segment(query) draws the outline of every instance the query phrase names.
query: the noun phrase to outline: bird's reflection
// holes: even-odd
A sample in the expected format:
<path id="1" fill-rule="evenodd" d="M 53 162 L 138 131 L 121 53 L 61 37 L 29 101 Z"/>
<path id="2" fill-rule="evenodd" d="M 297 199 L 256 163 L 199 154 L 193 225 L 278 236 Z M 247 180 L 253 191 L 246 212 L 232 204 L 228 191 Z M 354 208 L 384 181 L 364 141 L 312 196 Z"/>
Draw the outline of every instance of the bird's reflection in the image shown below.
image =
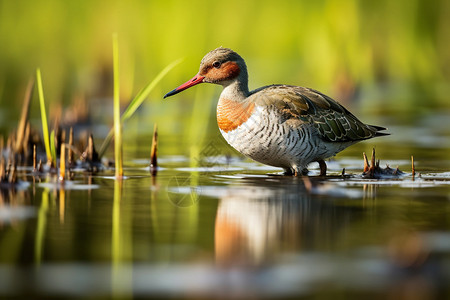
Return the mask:
<path id="1" fill-rule="evenodd" d="M 279 258 L 279 254 L 321 249 L 326 251 L 339 234 L 340 229 L 358 216 L 354 212 L 362 208 L 349 208 L 337 206 L 327 194 L 316 195 L 306 188 L 301 179 L 297 178 L 289 178 L 283 176 L 265 179 L 257 178 L 244 178 L 239 185 L 231 187 L 227 193 L 220 199 L 215 226 L 215 254 L 217 264 L 223 266 L 241 266 L 256 267 L 261 266 Z"/>

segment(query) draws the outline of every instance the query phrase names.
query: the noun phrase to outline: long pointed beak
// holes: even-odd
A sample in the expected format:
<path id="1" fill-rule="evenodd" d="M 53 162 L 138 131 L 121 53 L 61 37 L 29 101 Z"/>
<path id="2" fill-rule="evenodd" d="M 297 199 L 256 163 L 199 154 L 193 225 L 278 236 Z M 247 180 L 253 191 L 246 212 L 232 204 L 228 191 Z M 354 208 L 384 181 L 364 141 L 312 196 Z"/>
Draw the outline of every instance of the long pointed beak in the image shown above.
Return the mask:
<path id="1" fill-rule="evenodd" d="M 164 97 L 165 98 L 172 96 L 182 91 L 198 84 L 202 83 L 205 77 L 197 74 L 197 75 L 192 78 L 192 79 L 181 85 L 175 89 L 167 93 Z"/>

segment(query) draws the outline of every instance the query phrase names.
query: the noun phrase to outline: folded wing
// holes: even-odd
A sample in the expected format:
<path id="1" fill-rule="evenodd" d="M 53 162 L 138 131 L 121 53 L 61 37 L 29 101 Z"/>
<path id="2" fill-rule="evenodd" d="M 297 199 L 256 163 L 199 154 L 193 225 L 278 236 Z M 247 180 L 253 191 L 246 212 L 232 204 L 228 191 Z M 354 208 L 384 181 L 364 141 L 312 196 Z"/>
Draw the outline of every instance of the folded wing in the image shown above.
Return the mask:
<path id="1" fill-rule="evenodd" d="M 361 121 L 345 108 L 333 99 L 315 90 L 307 88 L 287 85 L 272 85 L 253 91 L 249 100 L 253 101 L 258 105 L 267 105 L 275 107 L 281 114 L 285 121 L 306 123 L 310 124 L 316 128 L 323 139 L 332 142 L 342 142 L 357 141 L 390 134 L 381 132 L 387 128 L 365 124 Z"/>

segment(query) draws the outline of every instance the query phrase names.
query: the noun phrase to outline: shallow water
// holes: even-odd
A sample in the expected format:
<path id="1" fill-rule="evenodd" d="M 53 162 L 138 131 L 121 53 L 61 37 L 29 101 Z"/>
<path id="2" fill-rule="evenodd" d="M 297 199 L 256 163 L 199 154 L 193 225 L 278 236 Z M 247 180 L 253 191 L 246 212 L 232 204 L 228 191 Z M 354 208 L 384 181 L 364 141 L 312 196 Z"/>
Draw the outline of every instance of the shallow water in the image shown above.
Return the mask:
<path id="1" fill-rule="evenodd" d="M 35 298 L 84 297 L 153 298 L 295 298 L 299 296 L 314 296 L 328 298 L 369 297 L 418 298 L 448 298 L 450 294 L 450 219 L 450 126 L 443 126 L 448 120 L 449 114 L 431 116 L 415 127 L 392 123 L 389 127 L 397 135 L 360 144 L 348 149 L 328 164 L 331 176 L 326 179 L 317 178 L 317 165 L 311 165 L 311 179 L 281 176 L 279 169 L 261 165 L 234 155 L 218 137 L 198 150 L 195 157 L 162 155 L 159 159 L 160 169 L 156 177 L 150 177 L 147 159 L 138 158 L 127 161 L 126 179 L 120 182 L 113 179 L 111 169 L 94 176 L 76 172 L 74 180 L 61 184 L 51 177 L 33 177 L 27 169 L 20 170 L 21 184 L 14 189 L 1 189 L 0 198 L 0 297 Z M 382 165 L 398 166 L 407 174 L 399 179 L 379 180 L 362 179 L 362 151 L 369 152 L 374 144 L 378 155 Z M 410 157 L 414 153 L 418 175 L 411 177 Z M 133 149 L 127 153 L 143 153 L 149 150 Z M 340 176 L 343 167 L 349 177 Z M 172 147 L 177 147 L 177 140 L 173 138 Z"/>

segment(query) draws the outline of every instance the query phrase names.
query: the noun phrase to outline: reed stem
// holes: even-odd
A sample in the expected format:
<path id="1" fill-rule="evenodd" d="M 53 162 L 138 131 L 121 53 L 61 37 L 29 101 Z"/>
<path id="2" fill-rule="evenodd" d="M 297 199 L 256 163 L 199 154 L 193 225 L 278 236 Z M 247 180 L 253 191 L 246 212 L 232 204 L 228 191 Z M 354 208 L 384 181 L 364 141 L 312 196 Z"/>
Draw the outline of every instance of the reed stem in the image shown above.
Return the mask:
<path id="1" fill-rule="evenodd" d="M 43 132 L 44 142 L 47 158 L 48 163 L 52 164 L 52 158 L 50 146 L 49 132 L 47 118 L 45 106 L 45 101 L 44 97 L 42 84 L 41 73 L 40 69 L 38 68 L 36 72 L 36 76 L 37 80 L 39 97 L 40 102 L 41 118 L 42 128 Z"/>
<path id="2" fill-rule="evenodd" d="M 118 179 L 123 177 L 123 165 L 122 132 L 122 126 L 120 118 L 120 98 L 119 65 L 119 58 L 118 39 L 117 34 L 113 34 L 113 59 L 114 89 L 114 127 L 115 149 L 115 177 Z"/>
<path id="3" fill-rule="evenodd" d="M 63 182 L 65 181 L 65 175 L 66 171 L 65 164 L 66 166 L 65 153 L 65 143 L 63 143 L 61 144 L 60 161 L 60 171 L 59 180 Z"/>
<path id="4" fill-rule="evenodd" d="M 26 129 L 26 125 L 28 120 L 30 104 L 34 88 L 34 79 L 30 79 L 29 83 L 28 83 L 25 95 L 20 121 L 19 120 L 19 125 L 17 131 L 17 137 L 15 151 L 16 153 L 20 154 L 24 153 L 25 149 L 25 142 L 24 144 Z"/>

